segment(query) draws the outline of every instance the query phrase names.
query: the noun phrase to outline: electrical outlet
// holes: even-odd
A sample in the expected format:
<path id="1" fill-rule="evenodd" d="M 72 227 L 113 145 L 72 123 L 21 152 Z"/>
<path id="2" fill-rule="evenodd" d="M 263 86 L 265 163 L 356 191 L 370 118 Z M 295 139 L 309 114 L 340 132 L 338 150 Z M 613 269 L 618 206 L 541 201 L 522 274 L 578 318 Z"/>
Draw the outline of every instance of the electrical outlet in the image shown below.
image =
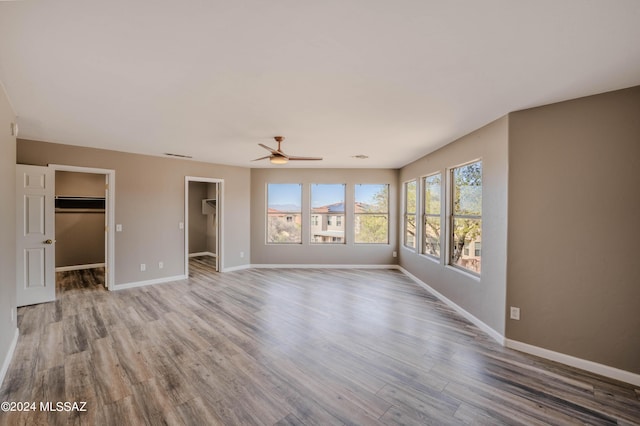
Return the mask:
<path id="1" fill-rule="evenodd" d="M 514 320 L 520 320 L 520 308 L 516 307 L 510 307 L 510 318 Z"/>
<path id="2" fill-rule="evenodd" d="M 184 224 L 183 222 L 179 222 L 179 229 L 183 230 L 184 228 Z"/>
<path id="3" fill-rule="evenodd" d="M 397 256 L 397 251 L 393 251 L 392 255 L 395 259 Z"/>
<path id="4" fill-rule="evenodd" d="M 163 269 L 164 265 L 162 261 L 161 260 L 158 264 L 159 269 Z"/>
<path id="5" fill-rule="evenodd" d="M 242 250 L 240 253 L 240 258 L 244 258 L 244 253 Z"/>
<path id="6" fill-rule="evenodd" d="M 140 271 L 144 271 L 142 272 L 146 271 L 146 264 L 140 264 Z"/>

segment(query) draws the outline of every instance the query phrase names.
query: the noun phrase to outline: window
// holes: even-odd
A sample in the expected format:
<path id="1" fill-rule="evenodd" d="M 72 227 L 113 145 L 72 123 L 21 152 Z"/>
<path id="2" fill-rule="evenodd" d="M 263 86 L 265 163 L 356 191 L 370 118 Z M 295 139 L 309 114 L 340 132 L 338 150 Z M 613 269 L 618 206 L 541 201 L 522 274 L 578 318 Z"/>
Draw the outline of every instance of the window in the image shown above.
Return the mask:
<path id="1" fill-rule="evenodd" d="M 438 173 L 424 178 L 424 206 L 423 239 L 423 253 L 440 258 L 441 249 L 440 244 L 441 220 L 441 174 Z"/>
<path id="2" fill-rule="evenodd" d="M 481 273 L 481 244 L 482 206 L 482 161 L 472 163 L 452 169 L 451 173 L 452 189 L 452 201 L 451 264 L 464 268 L 476 273 Z M 473 257 L 467 249 L 474 243 Z"/>
<path id="3" fill-rule="evenodd" d="M 312 217 L 312 221 L 311 219 L 312 226 L 318 226 L 319 222 L 319 216 L 315 215 L 313 216 Z"/>
<path id="4" fill-rule="evenodd" d="M 405 183 L 404 184 L 404 246 L 415 249 L 416 245 L 416 189 L 417 191 L 416 179 Z"/>
<path id="5" fill-rule="evenodd" d="M 318 216 L 324 218 L 318 222 L 324 225 L 314 226 L 311 227 L 311 242 L 316 243 L 345 243 L 344 223 L 345 205 L 344 206 L 345 194 L 345 184 L 311 184 L 311 212 L 312 216 Z"/>
<path id="6" fill-rule="evenodd" d="M 354 239 L 355 243 L 381 244 L 388 244 L 389 201 L 389 184 L 359 184 L 355 186 L 355 200 L 354 211 L 355 215 L 354 230 Z"/>
<path id="7" fill-rule="evenodd" d="M 267 243 L 301 243 L 301 184 L 267 184 Z"/>

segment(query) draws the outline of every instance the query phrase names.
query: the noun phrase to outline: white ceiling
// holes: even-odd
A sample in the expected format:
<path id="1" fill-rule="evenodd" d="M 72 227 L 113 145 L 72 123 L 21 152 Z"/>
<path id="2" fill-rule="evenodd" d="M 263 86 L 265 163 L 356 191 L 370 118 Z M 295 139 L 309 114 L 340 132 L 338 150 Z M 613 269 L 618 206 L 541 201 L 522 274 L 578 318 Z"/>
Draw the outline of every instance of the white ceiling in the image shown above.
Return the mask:
<path id="1" fill-rule="evenodd" d="M 256 144 L 274 145 L 272 136 L 285 135 L 284 150 L 292 155 L 325 157 L 325 161 L 292 163 L 285 167 L 400 167 L 509 112 L 525 108 L 640 84 L 640 0 L 457 0 L 323 0 L 224 0 L 108 0 L 26 0 L 0 2 L 0 78 L 19 117 L 20 138 L 32 139 L 156 155 L 168 152 L 192 155 L 195 160 L 249 167 L 269 167 L 268 161 L 253 163 L 249 160 L 269 154 Z M 359 153 L 371 157 L 365 161 L 350 157 Z"/>

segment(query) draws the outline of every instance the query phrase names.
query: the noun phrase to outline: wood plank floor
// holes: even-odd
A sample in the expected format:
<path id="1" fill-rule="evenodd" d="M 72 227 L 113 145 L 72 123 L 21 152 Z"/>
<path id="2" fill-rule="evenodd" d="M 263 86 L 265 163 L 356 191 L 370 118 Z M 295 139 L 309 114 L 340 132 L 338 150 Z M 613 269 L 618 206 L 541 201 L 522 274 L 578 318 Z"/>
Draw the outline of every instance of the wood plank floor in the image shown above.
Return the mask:
<path id="1" fill-rule="evenodd" d="M 100 286 L 104 276 L 100 270 L 66 273 L 60 277 L 58 301 L 19 309 L 20 338 L 10 368 L 0 390 L 0 401 L 87 401 L 86 412 L 24 412 L 0 413 L 0 424 L 197 425 L 371 425 L 390 424 L 443 425 L 464 424 L 589 425 L 640 424 L 640 389 L 503 348 L 397 270 L 248 270 L 216 275 L 205 259 L 193 258 L 189 280 L 109 293 Z"/>

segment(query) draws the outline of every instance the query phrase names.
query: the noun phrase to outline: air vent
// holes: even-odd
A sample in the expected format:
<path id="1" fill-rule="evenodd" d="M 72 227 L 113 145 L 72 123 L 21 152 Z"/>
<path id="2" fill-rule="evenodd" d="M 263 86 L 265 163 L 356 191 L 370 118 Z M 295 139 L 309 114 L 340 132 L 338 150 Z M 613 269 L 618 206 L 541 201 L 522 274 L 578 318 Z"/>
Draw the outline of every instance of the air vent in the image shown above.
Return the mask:
<path id="1" fill-rule="evenodd" d="M 188 155 L 179 154 L 171 153 L 164 153 L 164 155 L 173 157 L 184 158 L 193 158 L 192 156 Z"/>

